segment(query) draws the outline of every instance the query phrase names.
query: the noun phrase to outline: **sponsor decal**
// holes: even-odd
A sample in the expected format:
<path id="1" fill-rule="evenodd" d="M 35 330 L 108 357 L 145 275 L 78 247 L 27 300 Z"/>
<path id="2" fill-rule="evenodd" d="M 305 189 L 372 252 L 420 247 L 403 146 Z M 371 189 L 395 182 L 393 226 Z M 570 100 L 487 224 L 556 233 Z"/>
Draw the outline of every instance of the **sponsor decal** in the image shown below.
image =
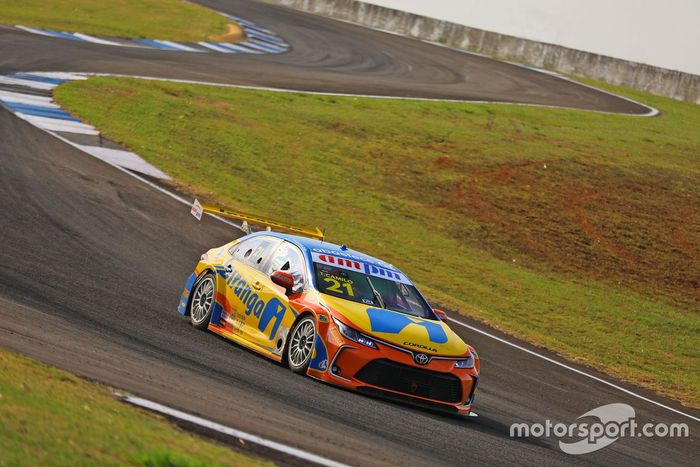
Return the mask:
<path id="1" fill-rule="evenodd" d="M 328 254 L 333 256 L 340 257 L 357 260 L 361 262 L 367 262 L 367 259 L 353 254 L 347 251 L 331 250 L 320 248 L 312 248 L 312 253 Z"/>
<path id="2" fill-rule="evenodd" d="M 404 345 L 408 346 L 422 349 L 431 352 L 436 353 L 439 351 L 435 348 L 430 347 L 421 344 L 404 341 Z"/>
<path id="3" fill-rule="evenodd" d="M 324 264 L 352 271 L 360 272 L 374 277 L 378 277 L 410 285 L 412 284 L 405 275 L 396 269 L 387 264 L 381 265 L 375 263 L 371 263 L 356 257 L 348 258 L 342 256 L 337 252 L 329 253 L 324 250 L 314 249 L 312 252 L 312 260 L 317 263 Z"/>
<path id="4" fill-rule="evenodd" d="M 233 290 L 233 294 L 237 297 L 244 306 L 244 312 L 246 316 L 252 316 L 258 319 L 258 328 L 261 332 L 265 333 L 269 326 L 273 325 L 269 334 L 269 339 L 273 340 L 276 336 L 288 308 L 282 301 L 275 297 L 267 301 L 261 298 L 240 274 L 234 268 L 227 276 L 226 280 L 227 286 Z M 296 315 L 295 311 L 289 308 L 290 311 Z"/>
<path id="5" fill-rule="evenodd" d="M 359 261 L 335 256 L 327 254 L 314 254 L 317 259 L 320 263 L 338 266 L 346 269 L 353 270 L 360 272 L 363 272 L 364 269 Z"/>
<path id="6" fill-rule="evenodd" d="M 328 360 L 328 353 L 325 344 L 320 336 L 317 332 L 314 343 L 314 350 L 313 355 L 308 366 L 312 369 L 323 371 L 325 372 L 327 368 Z"/>

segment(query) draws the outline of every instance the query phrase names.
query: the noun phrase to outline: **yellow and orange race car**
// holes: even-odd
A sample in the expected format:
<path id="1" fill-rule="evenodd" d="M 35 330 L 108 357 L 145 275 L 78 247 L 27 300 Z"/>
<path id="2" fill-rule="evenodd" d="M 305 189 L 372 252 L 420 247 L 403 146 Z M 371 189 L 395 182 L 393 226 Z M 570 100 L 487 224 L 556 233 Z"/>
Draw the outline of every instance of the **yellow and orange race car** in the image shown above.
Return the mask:
<path id="1" fill-rule="evenodd" d="M 409 278 L 392 265 L 348 248 L 319 240 L 323 234 L 311 234 L 314 238 L 264 231 L 250 234 L 204 254 L 186 282 L 178 309 L 181 314 L 189 317 L 194 328 L 209 330 L 288 366 L 292 371 L 364 393 L 462 414 L 470 413 L 479 379 L 480 362 L 476 352 L 446 325 L 444 312 L 433 309 Z"/>

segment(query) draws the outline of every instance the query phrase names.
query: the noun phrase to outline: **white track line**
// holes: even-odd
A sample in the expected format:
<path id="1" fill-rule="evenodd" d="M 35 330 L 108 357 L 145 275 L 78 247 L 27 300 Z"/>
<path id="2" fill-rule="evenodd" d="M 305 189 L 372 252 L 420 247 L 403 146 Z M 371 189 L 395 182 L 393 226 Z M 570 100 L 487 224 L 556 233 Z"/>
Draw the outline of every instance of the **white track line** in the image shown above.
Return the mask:
<path id="1" fill-rule="evenodd" d="M 99 38 L 85 34 L 81 33 L 71 33 L 76 37 L 85 41 L 105 45 L 119 46 L 123 44 Z"/>
<path id="2" fill-rule="evenodd" d="M 85 80 L 89 78 L 83 73 L 59 72 L 32 72 L 31 75 L 43 77 L 52 78 L 63 80 Z"/>
<path id="3" fill-rule="evenodd" d="M 694 416 L 655 401 L 615 384 L 570 366 L 504 339 L 473 326 L 467 324 L 450 317 L 448 317 L 448 320 L 476 332 L 519 350 L 581 375 L 599 382 L 630 395 L 665 409 L 689 418 L 696 421 L 700 422 L 700 418 Z"/>
<path id="4" fill-rule="evenodd" d="M 57 86 L 57 84 L 41 82 L 27 79 L 17 78 L 6 76 L 0 76 L 0 84 L 6 84 L 26 87 L 43 90 L 51 90 Z"/>
<path id="5" fill-rule="evenodd" d="M 175 48 L 179 50 L 193 52 L 202 52 L 202 50 L 200 50 L 181 44 L 172 41 L 166 40 L 155 40 L 155 42 L 162 44 L 168 45 Z"/>
<path id="6" fill-rule="evenodd" d="M 278 45 L 263 41 L 258 39 L 252 38 L 246 41 L 238 43 L 239 44 L 262 52 L 269 53 L 278 53 L 281 51 L 286 50 L 285 48 Z M 271 52 L 267 49 L 273 49 L 273 51 Z"/>
<path id="7" fill-rule="evenodd" d="M 202 46 L 221 53 L 233 53 L 231 50 L 220 47 L 217 45 L 201 41 L 197 43 Z"/>
<path id="8" fill-rule="evenodd" d="M 142 173 L 156 178 L 168 180 L 172 178 L 149 163 L 133 152 L 122 150 L 96 146 L 82 145 L 76 145 L 83 151 L 99 159 L 113 163 L 122 167 Z"/>
<path id="9" fill-rule="evenodd" d="M 32 95 L 0 90 L 0 100 L 8 102 L 12 102 L 39 106 L 49 108 L 60 108 L 57 104 L 53 103 L 50 97 Z"/>
<path id="10" fill-rule="evenodd" d="M 28 27 L 20 25 L 15 25 L 16 28 L 30 33 L 42 35 L 50 37 L 56 37 L 56 35 L 42 30 L 30 27 Z"/>
<path id="11" fill-rule="evenodd" d="M 78 122 L 59 119 L 24 114 L 20 112 L 15 112 L 15 115 L 42 129 L 63 132 L 93 135 L 98 135 L 99 133 L 95 128 L 89 125 Z"/>
<path id="12" fill-rule="evenodd" d="M 217 44 L 220 46 L 233 51 L 242 53 L 259 54 L 263 53 L 261 51 L 243 46 L 243 42 L 237 43 L 226 43 L 222 42 Z"/>
<path id="13" fill-rule="evenodd" d="M 272 450 L 310 462 L 321 465 L 331 467 L 347 467 L 347 465 L 337 462 L 303 450 L 270 440 L 207 420 L 203 418 L 180 411 L 146 399 L 130 396 L 124 396 L 117 394 L 122 400 L 133 405 L 140 407 L 188 422 L 212 430 L 255 444 L 265 447 Z"/>

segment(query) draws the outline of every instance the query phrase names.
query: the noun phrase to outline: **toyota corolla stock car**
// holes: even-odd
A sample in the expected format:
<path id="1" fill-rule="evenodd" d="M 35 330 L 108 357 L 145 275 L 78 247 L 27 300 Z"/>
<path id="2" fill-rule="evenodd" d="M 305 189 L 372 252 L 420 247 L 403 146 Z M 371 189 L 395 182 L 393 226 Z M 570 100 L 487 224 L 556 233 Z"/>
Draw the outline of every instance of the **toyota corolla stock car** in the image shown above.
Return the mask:
<path id="1" fill-rule="evenodd" d="M 266 231 L 251 234 L 203 254 L 194 271 L 187 280 L 178 309 L 180 314 L 188 316 L 195 329 L 209 330 L 289 367 L 293 372 L 306 375 L 359 392 L 462 414 L 469 413 L 474 402 L 480 367 L 478 354 L 447 326 L 445 313 L 432 308 L 409 278 L 394 266 L 346 247 L 304 237 Z"/>

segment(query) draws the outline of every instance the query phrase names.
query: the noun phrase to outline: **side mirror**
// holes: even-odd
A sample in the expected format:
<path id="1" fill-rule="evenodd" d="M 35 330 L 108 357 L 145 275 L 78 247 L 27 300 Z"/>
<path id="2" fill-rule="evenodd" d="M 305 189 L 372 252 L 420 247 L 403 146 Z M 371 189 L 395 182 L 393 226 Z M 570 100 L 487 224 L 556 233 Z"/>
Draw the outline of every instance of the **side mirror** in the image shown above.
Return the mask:
<path id="1" fill-rule="evenodd" d="M 433 311 L 438 317 L 441 321 L 445 321 L 447 320 L 447 316 L 445 312 L 441 310 L 437 309 L 433 309 Z"/>
<path id="2" fill-rule="evenodd" d="M 294 284 L 294 280 L 293 276 L 289 272 L 281 271 L 276 271 L 272 273 L 271 278 L 272 282 L 284 288 L 287 296 L 291 295 L 293 288 Z"/>

